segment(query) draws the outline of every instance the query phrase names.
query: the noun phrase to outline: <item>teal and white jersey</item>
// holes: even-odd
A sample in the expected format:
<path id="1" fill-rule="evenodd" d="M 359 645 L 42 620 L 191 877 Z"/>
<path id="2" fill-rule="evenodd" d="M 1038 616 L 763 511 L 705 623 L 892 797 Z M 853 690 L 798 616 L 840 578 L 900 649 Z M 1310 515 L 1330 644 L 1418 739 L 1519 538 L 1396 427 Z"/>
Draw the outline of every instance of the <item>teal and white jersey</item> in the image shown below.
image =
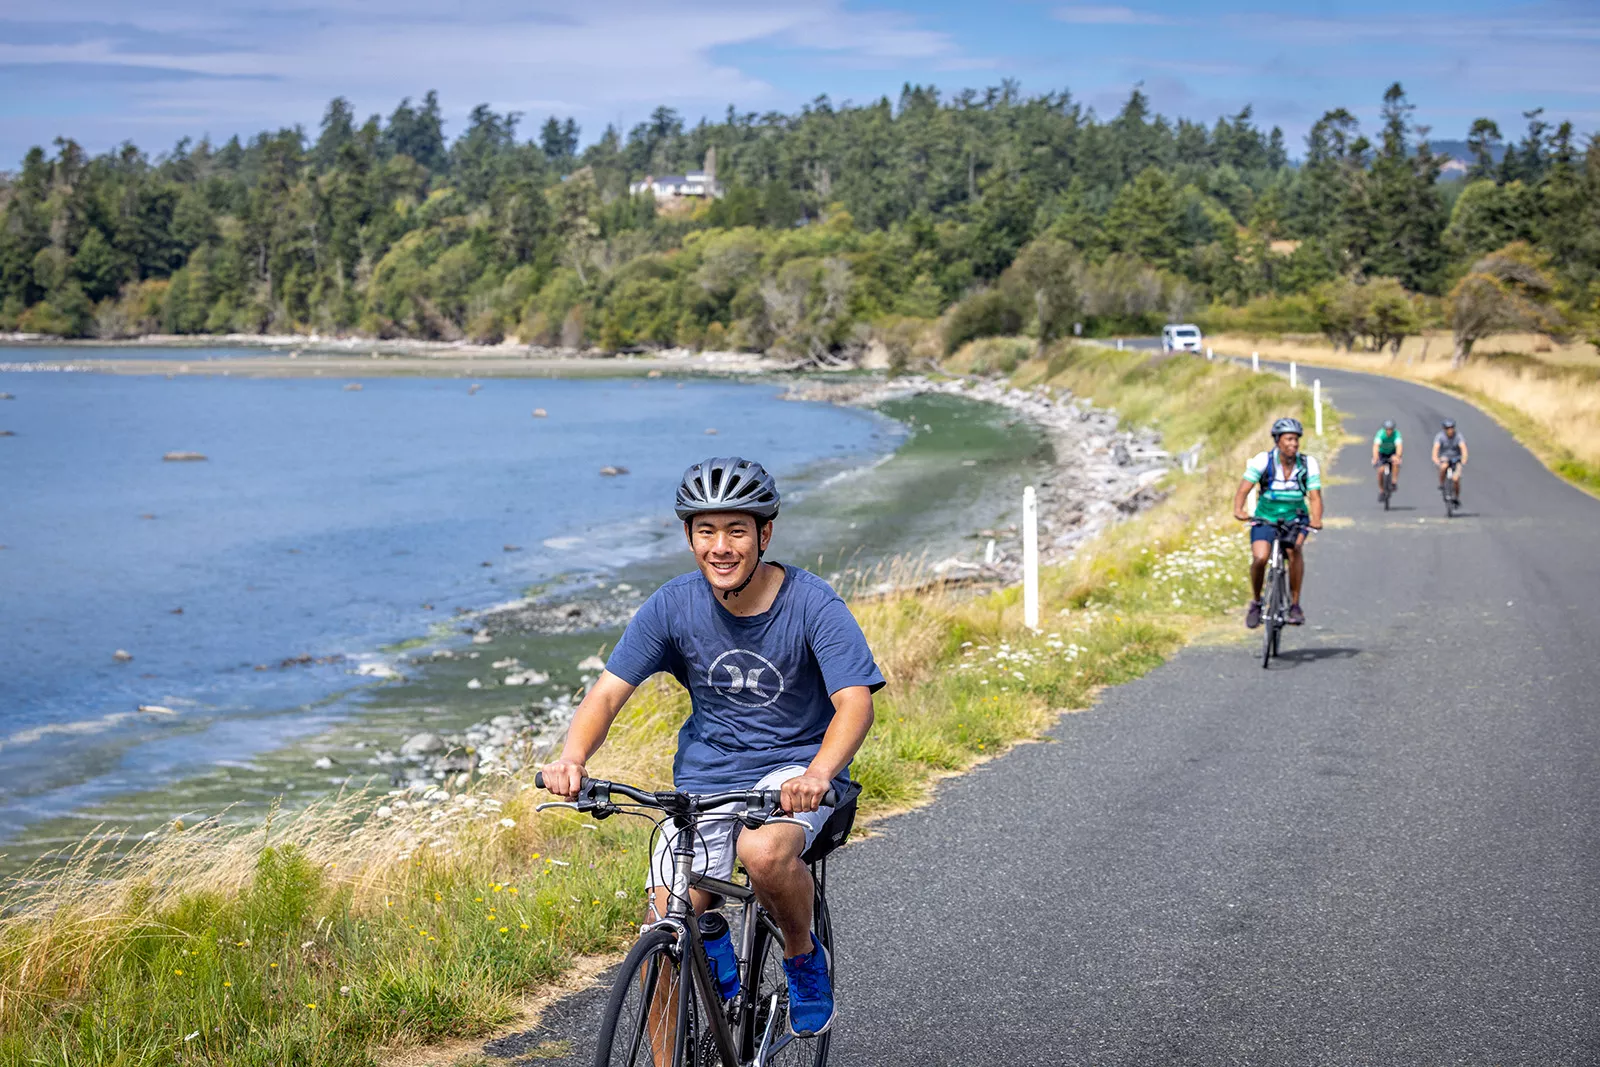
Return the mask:
<path id="1" fill-rule="evenodd" d="M 1375 435 L 1373 441 L 1377 446 L 1380 455 L 1393 454 L 1402 443 L 1403 439 L 1401 432 L 1397 428 L 1391 432 L 1380 428 Z"/>
<path id="2" fill-rule="evenodd" d="M 1259 486 L 1255 517 L 1272 522 L 1287 520 L 1306 513 L 1306 493 L 1322 490 L 1320 467 L 1316 458 L 1302 453 L 1292 462 L 1286 462 L 1281 454 L 1271 456 L 1275 449 L 1258 453 L 1248 463 L 1243 479 Z M 1262 482 L 1269 466 L 1269 456 L 1272 475 L 1270 483 Z"/>

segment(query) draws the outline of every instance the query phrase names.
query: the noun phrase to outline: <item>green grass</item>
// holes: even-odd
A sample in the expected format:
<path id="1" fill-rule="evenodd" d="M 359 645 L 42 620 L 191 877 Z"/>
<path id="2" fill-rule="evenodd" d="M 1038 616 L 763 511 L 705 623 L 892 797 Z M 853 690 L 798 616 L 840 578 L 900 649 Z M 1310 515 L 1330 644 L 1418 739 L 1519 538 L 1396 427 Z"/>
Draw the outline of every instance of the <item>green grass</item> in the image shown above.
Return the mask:
<path id="1" fill-rule="evenodd" d="M 569 812 L 533 813 L 539 796 L 526 779 L 497 778 L 478 783 L 470 797 L 344 798 L 252 828 L 174 826 L 139 846 L 108 875 L 91 842 L 73 862 L 18 880 L 0 903 L 0 1064 L 354 1067 L 378 1062 L 387 1050 L 491 1032 L 517 1015 L 523 997 L 555 981 L 578 955 L 616 951 L 627 943 L 641 914 L 646 831 L 633 819 L 594 822 Z M 1193 359 L 1151 360 L 1138 354 L 1079 346 L 1017 365 L 1016 383 L 1071 388 L 1121 412 L 1125 422 L 1161 427 L 1173 448 L 1205 439 L 1205 471 L 1170 478 L 1170 499 L 1152 512 L 1112 529 L 1043 578 L 1044 625 L 1037 634 L 1022 627 L 1018 589 L 968 599 L 932 592 L 863 599 L 853 605 L 891 684 L 879 697 L 877 723 L 855 764 L 865 821 L 925 801 L 937 780 L 1043 733 L 1063 710 L 1088 707 L 1098 690 L 1146 673 L 1189 638 L 1232 616 L 1244 598 L 1246 548 L 1227 512 L 1245 453 L 1256 450 L 1271 418 L 1309 404 L 1279 379 Z M 643 783 L 667 781 L 675 729 L 688 709 L 684 694 L 660 681 L 640 688 L 593 767 L 595 774 Z"/>

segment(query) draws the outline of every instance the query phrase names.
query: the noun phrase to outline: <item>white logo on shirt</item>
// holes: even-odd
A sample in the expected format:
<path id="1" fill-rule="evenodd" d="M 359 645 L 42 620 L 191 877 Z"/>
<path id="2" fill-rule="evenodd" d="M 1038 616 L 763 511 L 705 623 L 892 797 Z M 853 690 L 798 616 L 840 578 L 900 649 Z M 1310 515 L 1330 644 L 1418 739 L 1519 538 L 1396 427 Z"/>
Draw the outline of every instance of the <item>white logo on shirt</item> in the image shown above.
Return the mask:
<path id="1" fill-rule="evenodd" d="M 722 653 L 713 661 L 707 672 L 707 685 L 736 704 L 749 708 L 758 708 L 770 705 L 783 693 L 785 686 L 783 676 L 771 661 L 757 653 L 742 649 L 732 649 Z"/>

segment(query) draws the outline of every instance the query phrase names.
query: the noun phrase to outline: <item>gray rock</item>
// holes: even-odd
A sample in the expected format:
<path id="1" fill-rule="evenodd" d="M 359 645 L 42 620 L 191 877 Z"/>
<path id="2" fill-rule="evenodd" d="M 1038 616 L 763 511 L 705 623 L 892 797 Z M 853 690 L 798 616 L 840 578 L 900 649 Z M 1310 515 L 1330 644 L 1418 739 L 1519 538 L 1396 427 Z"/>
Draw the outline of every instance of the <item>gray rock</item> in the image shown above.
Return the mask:
<path id="1" fill-rule="evenodd" d="M 414 735 L 403 744 L 400 751 L 403 756 L 425 756 L 434 754 L 444 751 L 447 746 L 443 738 L 436 734 L 427 732 Z"/>

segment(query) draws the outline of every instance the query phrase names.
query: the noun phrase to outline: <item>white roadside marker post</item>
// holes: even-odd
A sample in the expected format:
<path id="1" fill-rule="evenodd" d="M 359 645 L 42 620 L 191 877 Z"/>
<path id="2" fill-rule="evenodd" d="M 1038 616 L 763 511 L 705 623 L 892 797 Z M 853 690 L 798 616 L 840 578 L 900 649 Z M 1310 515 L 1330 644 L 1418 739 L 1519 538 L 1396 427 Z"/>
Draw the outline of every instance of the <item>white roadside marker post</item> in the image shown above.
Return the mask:
<path id="1" fill-rule="evenodd" d="M 1212 347 L 1208 346 L 1206 350 L 1206 357 L 1208 361 L 1214 360 L 1214 353 Z"/>
<path id="2" fill-rule="evenodd" d="M 1023 559 L 1024 581 L 1024 623 L 1029 629 L 1037 630 L 1039 625 L 1039 601 L 1038 582 L 1039 578 L 1037 501 L 1034 487 L 1028 486 L 1024 488 L 1023 505 Z"/>
<path id="3" fill-rule="evenodd" d="M 1116 341 L 1116 350 L 1120 352 L 1124 350 L 1124 344 L 1123 339 L 1119 338 Z"/>
<path id="4" fill-rule="evenodd" d="M 1252 371 L 1259 374 L 1260 368 L 1259 353 L 1254 350 L 1251 354 L 1251 359 Z"/>
<path id="5" fill-rule="evenodd" d="M 1320 379 L 1314 379 L 1313 386 L 1316 434 L 1320 438 L 1323 434 L 1323 409 L 1320 385 Z"/>
<path id="6" fill-rule="evenodd" d="M 1297 364 L 1291 361 L 1289 365 L 1289 383 L 1292 389 L 1298 387 Z"/>

